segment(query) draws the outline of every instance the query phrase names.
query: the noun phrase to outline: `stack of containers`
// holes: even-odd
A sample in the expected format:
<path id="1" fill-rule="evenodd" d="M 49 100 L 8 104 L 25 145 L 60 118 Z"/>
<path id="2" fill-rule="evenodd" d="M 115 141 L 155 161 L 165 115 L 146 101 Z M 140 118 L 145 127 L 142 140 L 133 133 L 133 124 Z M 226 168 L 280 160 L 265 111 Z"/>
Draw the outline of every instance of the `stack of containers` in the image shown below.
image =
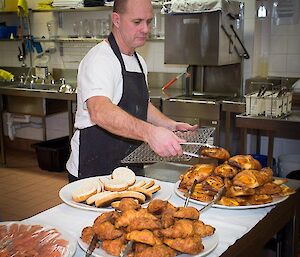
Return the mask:
<path id="1" fill-rule="evenodd" d="M 278 117 L 287 114 L 291 112 L 292 102 L 292 92 L 281 89 L 282 90 L 276 90 L 261 92 L 263 91 L 258 91 L 245 95 L 246 101 L 246 115 L 250 115 L 257 116 L 263 115 L 267 117 Z"/>

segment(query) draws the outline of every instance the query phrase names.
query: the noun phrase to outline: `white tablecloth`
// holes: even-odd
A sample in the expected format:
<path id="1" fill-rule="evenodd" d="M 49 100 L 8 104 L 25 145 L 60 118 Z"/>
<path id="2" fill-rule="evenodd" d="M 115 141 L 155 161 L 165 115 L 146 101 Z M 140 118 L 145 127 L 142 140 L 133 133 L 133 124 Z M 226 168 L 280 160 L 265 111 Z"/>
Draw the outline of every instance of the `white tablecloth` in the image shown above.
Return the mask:
<path id="1" fill-rule="evenodd" d="M 269 213 L 274 206 L 268 207 L 253 209 L 233 210 L 214 208 L 210 209 L 201 215 L 200 219 L 207 224 L 214 226 L 219 236 L 219 245 L 207 256 L 210 257 L 220 256 L 224 252 L 240 238 L 248 232 L 261 220 Z M 67 231 L 77 239 L 79 238 L 82 228 L 92 225 L 96 217 L 100 215 L 100 212 L 98 212 L 83 210 L 72 207 L 65 204 L 61 204 L 59 205 L 32 217 L 26 220 L 33 222 L 51 225 L 59 229 L 60 228 Z M 184 200 L 180 198 L 174 193 L 169 201 L 176 206 L 183 206 Z M 83 251 L 78 245 L 74 257 L 81 257 L 85 255 Z M 201 206 L 192 203 L 189 205 L 198 208 Z M 169 185 L 172 183 L 164 182 L 160 182 Z"/>

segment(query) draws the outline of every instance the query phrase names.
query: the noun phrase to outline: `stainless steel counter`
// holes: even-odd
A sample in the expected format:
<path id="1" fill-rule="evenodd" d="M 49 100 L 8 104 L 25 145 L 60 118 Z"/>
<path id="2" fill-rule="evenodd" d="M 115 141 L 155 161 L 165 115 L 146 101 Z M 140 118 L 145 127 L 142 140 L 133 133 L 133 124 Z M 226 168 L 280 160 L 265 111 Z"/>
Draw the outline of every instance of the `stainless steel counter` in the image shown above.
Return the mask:
<path id="1" fill-rule="evenodd" d="M 262 116 L 249 116 L 242 114 L 236 116 L 236 126 L 241 129 L 241 142 L 240 149 L 241 153 L 245 153 L 245 151 L 247 140 L 247 129 L 253 129 L 259 131 L 266 131 L 268 138 L 268 164 L 271 168 L 273 159 L 274 137 L 281 137 L 295 139 L 300 139 L 300 111 L 293 110 L 288 116 L 275 118 L 268 117 Z M 260 140 L 260 133 L 256 134 L 259 138 L 257 139 Z"/>

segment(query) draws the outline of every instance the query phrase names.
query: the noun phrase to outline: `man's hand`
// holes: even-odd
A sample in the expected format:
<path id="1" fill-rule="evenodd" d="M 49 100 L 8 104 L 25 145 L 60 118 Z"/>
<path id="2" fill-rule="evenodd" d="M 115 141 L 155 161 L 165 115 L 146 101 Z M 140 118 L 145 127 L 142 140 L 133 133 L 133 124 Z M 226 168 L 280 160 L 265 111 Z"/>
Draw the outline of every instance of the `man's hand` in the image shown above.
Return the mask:
<path id="1" fill-rule="evenodd" d="M 176 121 L 174 128 L 175 126 L 174 131 L 195 131 L 198 127 L 198 125 L 191 125 L 187 123 L 177 122 Z"/>
<path id="2" fill-rule="evenodd" d="M 166 128 L 153 126 L 149 135 L 146 141 L 149 145 L 152 150 L 157 154 L 163 157 L 177 156 L 181 156 L 183 153 L 182 154 L 182 149 L 180 143 L 186 142 L 185 141 L 185 140 L 178 137 L 171 131 L 167 129 Z"/>

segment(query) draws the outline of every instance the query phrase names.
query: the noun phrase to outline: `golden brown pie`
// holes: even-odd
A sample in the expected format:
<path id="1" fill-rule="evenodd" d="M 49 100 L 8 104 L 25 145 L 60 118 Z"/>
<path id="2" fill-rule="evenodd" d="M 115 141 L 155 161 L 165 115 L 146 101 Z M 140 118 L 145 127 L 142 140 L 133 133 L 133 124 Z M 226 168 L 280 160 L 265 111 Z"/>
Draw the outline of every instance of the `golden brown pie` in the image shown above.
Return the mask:
<path id="1" fill-rule="evenodd" d="M 250 155 L 238 155 L 231 157 L 228 161 L 229 164 L 242 170 L 260 170 L 261 168 L 261 164 L 255 159 Z"/>
<path id="2" fill-rule="evenodd" d="M 212 158 L 225 161 L 229 159 L 230 155 L 228 151 L 226 149 L 219 147 L 206 147 L 201 150 L 201 155 Z"/>

